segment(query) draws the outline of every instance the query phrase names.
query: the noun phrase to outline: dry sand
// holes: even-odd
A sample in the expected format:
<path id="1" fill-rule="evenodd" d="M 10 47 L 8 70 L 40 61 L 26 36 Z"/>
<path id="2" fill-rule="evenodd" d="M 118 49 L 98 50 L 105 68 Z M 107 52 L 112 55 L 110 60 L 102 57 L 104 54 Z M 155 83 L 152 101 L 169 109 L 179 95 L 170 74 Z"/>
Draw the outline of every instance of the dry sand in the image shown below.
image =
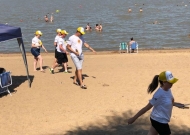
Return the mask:
<path id="1" fill-rule="evenodd" d="M 146 105 L 152 96 L 147 94 L 146 90 L 154 75 L 158 74 L 164 70 L 168 70 L 172 71 L 174 76 L 180 80 L 173 86 L 172 91 L 176 101 L 184 103 L 190 103 L 190 55 L 190 50 L 143 50 L 136 54 L 119 54 L 115 52 L 98 52 L 96 55 L 92 53 L 86 52 L 83 68 L 84 81 L 88 88 L 87 90 L 82 89 L 72 83 L 72 79 L 75 69 L 73 64 L 69 56 L 69 65 L 71 73 L 62 73 L 61 67 L 55 68 L 55 74 L 50 74 L 48 68 L 53 63 L 54 53 L 42 54 L 44 61 L 44 67 L 47 73 L 43 73 L 39 71 L 33 72 L 33 58 L 31 54 L 27 54 L 28 64 L 32 85 L 29 89 L 26 74 L 21 54 L 0 54 L 0 66 L 12 72 L 13 85 L 9 88 L 12 92 L 12 96 L 1 94 L 0 103 L 0 135 L 146 135 L 149 129 L 150 125 L 149 119 L 150 111 L 143 115 L 133 124 L 128 126 L 126 120 L 140 109 Z M 190 135 L 190 109 L 182 109 L 174 108 L 170 123 L 173 135 Z"/>

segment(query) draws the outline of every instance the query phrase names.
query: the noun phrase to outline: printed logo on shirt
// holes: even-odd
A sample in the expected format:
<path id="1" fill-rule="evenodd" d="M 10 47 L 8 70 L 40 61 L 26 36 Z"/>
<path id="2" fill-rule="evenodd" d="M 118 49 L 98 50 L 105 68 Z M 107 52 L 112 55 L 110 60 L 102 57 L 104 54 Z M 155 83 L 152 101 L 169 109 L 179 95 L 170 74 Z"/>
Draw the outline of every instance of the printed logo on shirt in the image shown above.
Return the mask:
<path id="1" fill-rule="evenodd" d="M 79 39 L 78 42 L 79 43 L 82 41 Z"/>

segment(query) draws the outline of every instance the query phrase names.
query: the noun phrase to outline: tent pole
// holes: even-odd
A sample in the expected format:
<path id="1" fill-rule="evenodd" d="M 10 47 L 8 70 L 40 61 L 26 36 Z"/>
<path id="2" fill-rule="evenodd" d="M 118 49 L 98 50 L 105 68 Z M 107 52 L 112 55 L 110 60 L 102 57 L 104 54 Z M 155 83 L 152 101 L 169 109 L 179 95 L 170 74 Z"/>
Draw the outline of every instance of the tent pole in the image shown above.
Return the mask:
<path id="1" fill-rule="evenodd" d="M 17 38 L 17 39 L 19 46 L 21 53 L 22 51 L 22 56 L 24 61 L 25 67 L 27 74 L 27 76 L 29 87 L 31 87 L 31 82 L 29 76 L 28 66 L 26 56 L 26 54 L 23 41 L 22 38 Z"/>

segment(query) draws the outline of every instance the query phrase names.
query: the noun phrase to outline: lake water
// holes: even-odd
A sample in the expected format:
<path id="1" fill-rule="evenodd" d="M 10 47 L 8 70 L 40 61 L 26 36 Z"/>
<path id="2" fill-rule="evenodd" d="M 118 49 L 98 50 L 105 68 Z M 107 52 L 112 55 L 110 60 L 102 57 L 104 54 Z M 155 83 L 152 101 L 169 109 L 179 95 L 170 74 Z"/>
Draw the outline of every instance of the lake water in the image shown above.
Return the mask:
<path id="1" fill-rule="evenodd" d="M 190 37 L 188 36 L 190 33 L 190 0 L 116 0 L 53 0 L 0 0 L 0 23 L 7 24 L 14 26 L 21 27 L 26 51 L 29 52 L 32 39 L 36 30 L 41 30 L 43 33 L 42 40 L 47 50 L 53 53 L 54 49 L 53 44 L 57 28 L 66 29 L 69 33 L 68 37 L 75 33 L 77 27 L 81 26 L 85 27 L 88 22 L 93 29 L 94 29 L 96 23 L 101 23 L 103 26 L 103 32 L 97 32 L 94 30 L 91 32 L 86 32 L 85 37 L 86 41 L 94 48 L 99 51 L 102 50 L 118 50 L 119 42 L 128 42 L 132 36 L 138 43 L 140 49 L 149 49 L 172 48 L 190 48 Z M 0 52 L 18 52 L 20 51 L 14 39 L 13 41 L 4 42 L 0 43 Z M 43 21 L 44 15 L 54 13 L 54 23 L 47 23 Z M 132 12 L 128 13 L 128 8 L 132 8 Z M 138 12 L 141 7 L 144 12 Z M 153 24 L 156 20 L 158 24 Z M 58 14 L 55 10 L 59 10 Z"/>

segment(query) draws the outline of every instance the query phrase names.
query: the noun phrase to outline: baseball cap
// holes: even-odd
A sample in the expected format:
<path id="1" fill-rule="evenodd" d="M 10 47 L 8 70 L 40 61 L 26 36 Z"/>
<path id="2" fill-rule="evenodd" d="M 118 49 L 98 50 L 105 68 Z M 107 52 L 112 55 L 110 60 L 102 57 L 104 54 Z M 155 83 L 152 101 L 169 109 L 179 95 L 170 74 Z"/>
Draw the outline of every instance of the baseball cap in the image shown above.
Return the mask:
<path id="1" fill-rule="evenodd" d="M 79 27 L 78 26 L 77 31 L 84 35 L 85 34 L 84 29 L 83 27 Z"/>
<path id="2" fill-rule="evenodd" d="M 41 37 L 43 33 L 41 31 L 37 30 L 35 33 L 35 35 L 41 35 Z"/>
<path id="3" fill-rule="evenodd" d="M 166 81 L 173 84 L 177 82 L 178 80 L 179 79 L 175 78 L 174 77 L 170 71 L 164 71 L 160 73 L 159 76 L 159 80 L 162 81 Z"/>
<path id="4" fill-rule="evenodd" d="M 64 30 L 61 30 L 62 31 L 59 33 L 63 34 L 67 34 L 65 35 L 70 34 L 66 32 L 68 31 Z"/>
<path id="5" fill-rule="evenodd" d="M 62 29 L 57 29 L 56 31 L 57 33 L 62 31 L 60 30 Z"/>

